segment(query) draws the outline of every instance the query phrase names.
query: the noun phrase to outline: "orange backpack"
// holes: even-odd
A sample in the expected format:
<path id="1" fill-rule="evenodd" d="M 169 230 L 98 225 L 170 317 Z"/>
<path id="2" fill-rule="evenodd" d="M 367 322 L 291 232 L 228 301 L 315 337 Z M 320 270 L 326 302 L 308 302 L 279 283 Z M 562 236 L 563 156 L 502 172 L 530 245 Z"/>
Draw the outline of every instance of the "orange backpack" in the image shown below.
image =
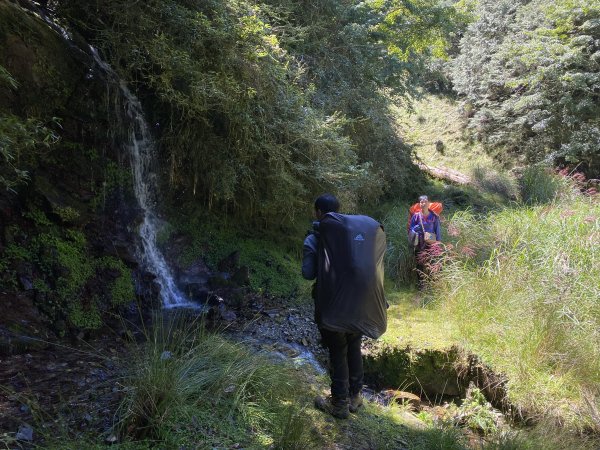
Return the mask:
<path id="1" fill-rule="evenodd" d="M 421 212 L 421 208 L 419 203 L 416 203 L 410 207 L 409 212 L 407 228 L 410 229 L 410 223 L 412 218 L 415 213 Z M 434 212 L 436 215 L 440 216 L 443 209 L 443 206 L 441 202 L 430 202 L 429 210 Z"/>

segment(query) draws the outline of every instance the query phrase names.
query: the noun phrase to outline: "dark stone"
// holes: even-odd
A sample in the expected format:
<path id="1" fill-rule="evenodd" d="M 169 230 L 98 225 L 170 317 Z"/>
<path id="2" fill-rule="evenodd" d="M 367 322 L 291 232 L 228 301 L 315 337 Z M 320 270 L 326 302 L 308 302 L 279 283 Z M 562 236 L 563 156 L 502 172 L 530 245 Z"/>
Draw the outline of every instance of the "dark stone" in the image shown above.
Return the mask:
<path id="1" fill-rule="evenodd" d="M 152 295 L 153 294 L 157 296 L 160 296 L 161 290 L 162 290 L 161 286 L 157 281 L 153 281 L 151 287 L 152 291 Z"/>
<path id="2" fill-rule="evenodd" d="M 32 264 L 25 262 L 19 262 L 16 267 L 17 277 L 22 288 L 22 289 L 27 291 L 33 289 L 33 277 L 32 272 L 33 274 Z"/>
<path id="3" fill-rule="evenodd" d="M 240 251 L 234 251 L 229 255 L 225 258 L 220 261 L 217 266 L 220 272 L 233 272 L 239 264 L 240 256 Z"/>
<path id="4" fill-rule="evenodd" d="M 185 289 L 185 293 L 189 299 L 200 303 L 204 303 L 208 300 L 209 292 L 205 285 L 197 283 L 193 283 L 187 285 Z"/>
<path id="5" fill-rule="evenodd" d="M 211 275 L 209 270 L 202 260 L 200 260 L 195 262 L 191 265 L 185 269 L 181 269 L 178 275 L 178 282 L 182 285 L 193 283 L 207 284 L 209 280 Z"/>
<path id="6" fill-rule="evenodd" d="M 18 430 L 17 434 L 15 436 L 17 440 L 22 441 L 26 441 L 30 442 L 33 441 L 33 430 L 30 426 L 26 425 L 21 425 Z"/>
<path id="7" fill-rule="evenodd" d="M 239 286 L 250 286 L 250 276 L 249 269 L 247 266 L 243 266 L 235 270 L 231 278 L 232 282 Z"/>
<path id="8" fill-rule="evenodd" d="M 19 275 L 19 281 L 21 286 L 23 290 L 30 291 L 28 290 L 33 290 L 33 282 L 31 277 L 27 275 Z"/>
<path id="9" fill-rule="evenodd" d="M 232 284 L 229 273 L 223 272 L 218 273 L 214 274 L 210 277 L 209 282 L 209 286 L 213 289 L 217 289 L 226 287 L 230 287 Z"/>
<path id="10" fill-rule="evenodd" d="M 280 313 L 280 310 L 278 309 L 271 309 L 267 310 L 263 310 L 262 313 L 272 319 L 278 317 Z"/>
<path id="11" fill-rule="evenodd" d="M 141 279 L 145 282 L 150 282 L 155 280 L 156 278 L 156 274 L 147 271 L 143 271 L 141 274 Z"/>
<path id="12" fill-rule="evenodd" d="M 132 243 L 121 243 L 113 245 L 114 252 L 112 256 L 115 256 L 120 259 L 130 268 L 137 268 L 139 264 L 135 255 Z"/>
<path id="13" fill-rule="evenodd" d="M 218 306 L 219 316 L 222 320 L 229 322 L 235 321 L 237 318 L 236 314 L 232 311 L 227 309 L 224 303 L 220 303 Z"/>

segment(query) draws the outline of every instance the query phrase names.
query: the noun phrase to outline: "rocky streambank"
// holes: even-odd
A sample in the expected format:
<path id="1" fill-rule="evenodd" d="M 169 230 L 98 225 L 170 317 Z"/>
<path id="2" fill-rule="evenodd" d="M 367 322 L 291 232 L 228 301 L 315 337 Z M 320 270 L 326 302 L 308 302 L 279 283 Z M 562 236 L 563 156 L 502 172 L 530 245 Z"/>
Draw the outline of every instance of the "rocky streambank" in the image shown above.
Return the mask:
<path id="1" fill-rule="evenodd" d="M 26 448 L 43 445 L 49 439 L 65 435 L 75 439 L 88 435 L 101 436 L 106 443 L 116 440 L 115 427 L 119 419 L 118 409 L 124 393 L 124 383 L 133 342 L 143 345 L 144 337 L 140 321 L 135 323 L 136 304 L 130 304 L 131 312 L 126 319 L 115 320 L 98 330 L 59 338 L 32 304 L 25 299 L 9 301 L 5 299 L 3 311 L 6 343 L 11 343 L 0 356 L 0 407 L 3 413 L 0 418 L 0 440 L 13 448 Z M 195 317 L 201 315 L 207 328 L 224 334 L 276 359 L 294 360 L 298 364 L 309 364 L 318 371 L 324 372 L 325 354 L 318 341 L 318 331 L 312 319 L 312 305 L 292 304 L 291 300 L 255 294 L 239 287 L 228 287 L 210 291 L 203 309 L 148 311 L 140 315 L 148 327 L 159 316 Z M 21 334 L 9 333 L 8 322 L 20 324 Z"/>

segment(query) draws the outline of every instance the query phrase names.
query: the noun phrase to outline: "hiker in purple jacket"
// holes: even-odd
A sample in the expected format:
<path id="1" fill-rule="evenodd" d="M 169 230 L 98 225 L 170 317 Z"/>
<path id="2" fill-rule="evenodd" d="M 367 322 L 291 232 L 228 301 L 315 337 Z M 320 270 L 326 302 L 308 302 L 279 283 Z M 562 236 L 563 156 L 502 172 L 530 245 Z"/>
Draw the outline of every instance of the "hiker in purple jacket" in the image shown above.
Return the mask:
<path id="1" fill-rule="evenodd" d="M 440 218 L 436 213 L 429 209 L 430 201 L 426 195 L 421 195 L 419 199 L 420 210 L 413 215 L 410 221 L 409 229 L 417 233 L 419 237 L 418 245 L 415 248 L 416 265 L 418 282 L 419 289 L 423 287 L 424 279 L 427 274 L 431 272 L 432 264 L 432 257 L 439 248 L 438 244 L 441 240 L 441 231 Z"/>

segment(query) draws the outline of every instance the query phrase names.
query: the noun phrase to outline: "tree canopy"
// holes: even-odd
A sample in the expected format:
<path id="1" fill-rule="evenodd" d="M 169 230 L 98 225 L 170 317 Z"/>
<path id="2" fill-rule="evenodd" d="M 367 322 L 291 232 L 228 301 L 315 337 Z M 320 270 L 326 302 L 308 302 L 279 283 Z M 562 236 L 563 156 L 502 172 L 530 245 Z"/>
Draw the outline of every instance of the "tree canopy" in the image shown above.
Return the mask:
<path id="1" fill-rule="evenodd" d="M 423 71 L 423 60 L 430 54 L 442 55 L 447 45 L 446 37 L 453 25 L 454 9 L 436 0 L 350 2 L 343 0 L 322 0 L 315 2 L 271 0 L 260 3 L 241 0 L 199 2 L 176 0 L 129 3 L 118 0 L 103 0 L 92 5 L 68 0 L 59 2 L 59 12 L 100 48 L 113 67 L 138 90 L 160 138 L 161 157 L 168 169 L 169 191 L 175 196 L 202 202 L 208 208 L 266 221 L 286 222 L 316 194 L 327 189 L 342 194 L 349 205 L 407 189 L 411 167 L 410 150 L 397 133 L 388 110 L 389 103 L 406 97 Z"/>
<path id="2" fill-rule="evenodd" d="M 477 18 L 468 28 L 460 44 L 460 53 L 453 64 L 453 80 L 456 91 L 467 98 L 473 108 L 469 126 L 486 147 L 504 158 L 520 158 L 524 161 L 539 161 L 544 159 L 577 165 L 594 174 L 600 172 L 600 3 L 596 0 L 480 0 L 475 12 Z"/>

